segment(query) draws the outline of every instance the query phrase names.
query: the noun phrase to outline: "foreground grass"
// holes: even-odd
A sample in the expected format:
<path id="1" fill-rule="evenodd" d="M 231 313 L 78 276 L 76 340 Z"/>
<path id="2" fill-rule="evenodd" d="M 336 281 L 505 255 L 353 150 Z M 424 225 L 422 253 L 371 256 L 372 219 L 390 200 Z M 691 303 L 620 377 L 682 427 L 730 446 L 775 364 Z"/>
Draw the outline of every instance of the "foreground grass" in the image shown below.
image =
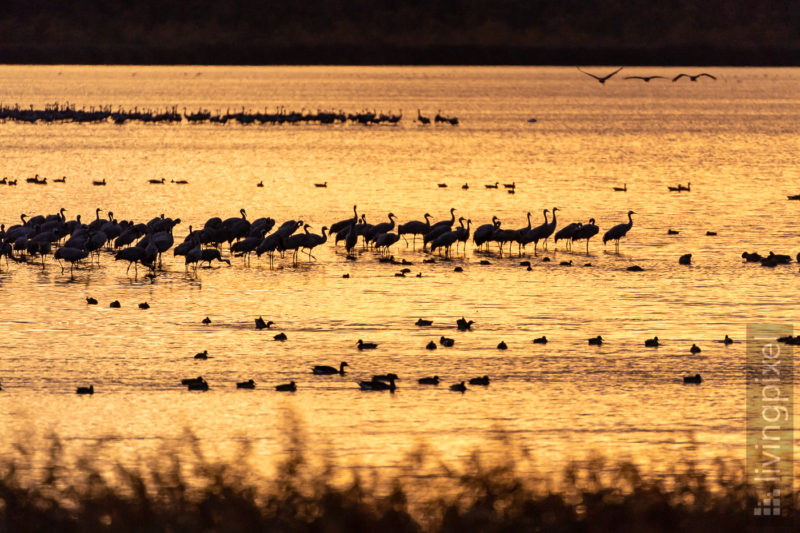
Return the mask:
<path id="1" fill-rule="evenodd" d="M 17 457 L 0 463 L 0 532 L 181 532 L 185 531 L 242 532 L 266 531 L 287 532 L 503 532 L 508 531 L 613 532 L 693 532 L 796 531 L 790 521 L 796 517 L 790 508 L 785 522 L 751 518 L 756 499 L 754 490 L 745 483 L 742 467 L 729 468 L 721 461 L 711 476 L 692 467 L 667 476 L 648 477 L 632 464 L 621 463 L 610 466 L 599 460 L 567 468 L 562 480 L 544 482 L 519 473 L 520 454 L 507 454 L 508 459 L 487 465 L 478 453 L 456 469 L 439 466 L 435 476 L 407 475 L 389 481 L 375 477 L 367 484 L 355 474 L 345 484 L 334 467 L 313 467 L 307 462 L 300 436 L 287 444 L 286 456 L 271 479 L 259 479 L 250 465 L 248 449 L 244 448 L 233 463 L 206 460 L 196 439 L 188 438 L 192 458 L 173 450 L 135 469 L 121 466 L 98 468 L 90 452 L 68 467 L 58 439 L 52 438 L 42 466 L 32 467 L 33 452 L 19 447 Z M 421 451 L 408 459 L 407 472 L 417 474 L 430 457 Z"/>

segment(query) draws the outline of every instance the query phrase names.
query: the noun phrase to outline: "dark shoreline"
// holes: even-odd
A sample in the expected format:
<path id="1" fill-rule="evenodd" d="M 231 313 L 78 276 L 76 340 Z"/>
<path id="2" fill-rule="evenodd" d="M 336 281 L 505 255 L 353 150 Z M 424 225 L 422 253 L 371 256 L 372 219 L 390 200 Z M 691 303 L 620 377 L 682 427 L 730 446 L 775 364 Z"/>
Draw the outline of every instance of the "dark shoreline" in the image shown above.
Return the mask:
<path id="1" fill-rule="evenodd" d="M 800 66 L 800 49 L 767 47 L 747 48 L 721 47 L 676 47 L 637 49 L 621 47 L 591 48 L 553 48 L 501 46 L 439 46 L 427 47 L 380 45 L 371 46 L 353 45 L 291 45 L 287 46 L 205 45 L 174 47 L 119 45 L 108 46 L 39 44 L 31 45 L 0 44 L 0 64 L 28 64 L 45 65 L 68 64 L 103 65 L 229 65 L 233 66 L 278 65 L 406 65 L 423 66 L 438 65 L 461 66 L 561 66 L 584 65 L 661 66 L 748 66 L 783 67 Z"/>

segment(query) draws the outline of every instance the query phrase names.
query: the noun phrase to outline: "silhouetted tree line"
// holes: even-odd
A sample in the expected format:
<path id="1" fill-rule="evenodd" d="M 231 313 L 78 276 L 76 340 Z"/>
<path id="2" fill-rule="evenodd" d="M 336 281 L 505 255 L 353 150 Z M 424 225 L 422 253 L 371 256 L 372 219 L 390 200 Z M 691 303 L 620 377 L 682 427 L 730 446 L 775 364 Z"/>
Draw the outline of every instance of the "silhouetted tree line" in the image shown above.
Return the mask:
<path id="1" fill-rule="evenodd" d="M 755 64 L 797 64 L 800 59 L 800 3 L 783 0 L 678 0 L 663 2 L 648 0 L 177 0 L 100 1 L 96 0 L 4 0 L 0 14 L 0 62 L 173 63 L 257 64 L 262 63 L 337 63 L 341 64 L 406 63 L 502 64 L 621 63 L 679 64 L 694 63 Z"/>

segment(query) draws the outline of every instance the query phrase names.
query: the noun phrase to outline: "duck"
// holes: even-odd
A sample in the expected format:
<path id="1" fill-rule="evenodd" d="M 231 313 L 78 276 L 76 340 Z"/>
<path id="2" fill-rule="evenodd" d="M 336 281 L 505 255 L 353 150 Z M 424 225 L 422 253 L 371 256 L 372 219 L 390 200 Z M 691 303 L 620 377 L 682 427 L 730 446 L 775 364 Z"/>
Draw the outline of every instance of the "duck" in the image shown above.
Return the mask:
<path id="1" fill-rule="evenodd" d="M 703 380 L 700 374 L 696 374 L 693 376 L 684 376 L 683 379 L 683 383 L 686 384 L 701 384 Z"/>
<path id="2" fill-rule="evenodd" d="M 679 257 L 679 264 L 684 265 L 690 265 L 691 263 L 692 254 L 685 254 Z"/>
<path id="3" fill-rule="evenodd" d="M 335 368 L 330 366 L 320 365 L 314 366 L 312 370 L 313 374 L 318 375 L 329 375 L 338 374 L 343 375 L 345 374 L 344 367 L 349 365 L 345 362 L 341 362 L 338 370 Z"/>
<path id="4" fill-rule="evenodd" d="M 639 272 L 644 271 L 644 267 L 643 269 L 642 267 L 637 265 L 633 265 L 626 268 L 627 271 L 635 272 Z"/>
<path id="5" fill-rule="evenodd" d="M 592 338 L 588 339 L 588 344 L 591 345 L 602 345 L 603 341 L 602 337 L 598 335 L 597 337 Z"/>
<path id="6" fill-rule="evenodd" d="M 717 232 L 711 231 L 707 231 L 706 234 L 706 236 L 717 236 Z"/>
<path id="7" fill-rule="evenodd" d="M 573 263 L 572 260 L 568 260 L 570 261 L 562 261 L 560 262 L 560 266 L 572 266 Z"/>
<path id="8" fill-rule="evenodd" d="M 88 387 L 82 386 L 77 388 L 76 393 L 80 395 L 93 395 L 94 393 L 94 389 L 92 384 Z"/>
<path id="9" fill-rule="evenodd" d="M 259 317 L 255 319 L 255 325 L 256 329 L 260 330 L 263 329 L 269 329 L 272 324 L 273 326 L 274 322 L 272 321 L 265 322 L 262 317 Z"/>
<path id="10" fill-rule="evenodd" d="M 458 273 L 463 272 L 463 268 L 460 266 L 456 266 L 453 271 Z"/>
<path id="11" fill-rule="evenodd" d="M 646 339 L 644 343 L 645 347 L 656 347 L 660 346 L 660 344 L 657 336 L 653 337 L 655 338 L 650 339 Z"/>
<path id="12" fill-rule="evenodd" d="M 275 388 L 276 391 L 290 392 L 294 392 L 297 390 L 296 385 L 294 381 L 289 382 L 291 383 L 277 385 Z"/>
<path id="13" fill-rule="evenodd" d="M 431 326 L 433 322 L 432 320 L 427 320 L 420 318 L 419 318 L 415 325 L 420 327 Z"/>
<path id="14" fill-rule="evenodd" d="M 264 187 L 263 181 L 260 181 L 256 186 L 260 188 Z"/>
<path id="15" fill-rule="evenodd" d="M 196 354 L 195 353 L 194 359 L 206 360 L 208 359 L 208 355 L 207 350 L 202 351 L 204 352 L 200 352 Z"/>
<path id="16" fill-rule="evenodd" d="M 502 341 L 497 345 L 497 349 L 500 350 L 505 350 L 508 348 L 506 343 L 503 341 Z"/>
<path id="17" fill-rule="evenodd" d="M 467 389 L 464 381 L 463 381 L 458 384 L 454 384 L 450 386 L 450 390 L 453 391 L 462 392 L 462 393 L 466 391 Z"/>
<path id="18" fill-rule="evenodd" d="M 187 386 L 191 384 L 192 383 L 196 383 L 204 381 L 204 380 L 201 375 L 196 378 L 185 378 L 181 380 L 181 385 Z"/>
<path id="19" fill-rule="evenodd" d="M 438 385 L 440 380 L 439 379 L 438 375 L 436 375 L 432 377 L 426 377 L 418 379 L 418 384 L 425 385 Z"/>
<path id="20" fill-rule="evenodd" d="M 203 379 L 201 377 L 199 381 L 194 381 L 189 383 L 187 387 L 189 391 L 209 391 L 209 384 Z"/>
<path id="21" fill-rule="evenodd" d="M 376 349 L 378 345 L 378 344 L 370 342 L 364 342 L 363 340 L 359 339 L 356 344 L 357 344 L 359 350 L 363 350 Z"/>
<path id="22" fill-rule="evenodd" d="M 143 310 L 146 310 L 150 308 L 148 302 L 143 302 L 138 304 L 138 307 Z"/>
<path id="23" fill-rule="evenodd" d="M 287 339 L 287 337 L 285 333 L 281 332 L 273 337 L 274 340 L 277 341 L 286 341 Z"/>
<path id="24" fill-rule="evenodd" d="M 763 258 L 761 255 L 756 252 L 751 253 L 747 253 L 746 251 L 742 253 L 742 258 L 744 258 L 746 262 L 760 262 Z"/>
<path id="25" fill-rule="evenodd" d="M 237 389 L 255 389 L 255 383 L 253 379 L 249 379 L 248 381 L 244 382 L 237 382 L 236 387 L 237 385 Z"/>
<path id="26" fill-rule="evenodd" d="M 428 341 L 430 342 L 426 345 L 426 349 L 429 350 L 436 350 L 437 348 L 437 347 L 434 341 Z"/>
<path id="27" fill-rule="evenodd" d="M 392 380 L 400 380 L 400 379 L 396 374 L 392 373 L 388 373 L 384 375 L 373 375 L 372 377 L 372 381 L 379 381 L 388 382 Z"/>
<path id="28" fill-rule="evenodd" d="M 86 301 L 88 305 L 97 305 L 98 303 L 98 302 L 95 298 L 91 297 L 86 297 Z"/>
<path id="29" fill-rule="evenodd" d="M 491 265 L 492 263 L 488 260 L 482 260 L 478 263 L 481 265 Z"/>
<path id="30" fill-rule="evenodd" d="M 111 308 L 121 308 L 121 305 L 119 301 L 117 300 L 113 301 L 112 301 L 109 306 Z"/>
<path id="31" fill-rule="evenodd" d="M 439 342 L 442 346 L 448 347 L 452 347 L 454 344 L 454 339 L 441 336 Z"/>
<path id="32" fill-rule="evenodd" d="M 535 338 L 533 341 L 534 344 L 547 344 L 548 340 L 547 340 L 546 336 L 541 336 L 543 337 Z"/>
<path id="33" fill-rule="evenodd" d="M 488 386 L 490 382 L 490 378 L 486 375 L 483 375 L 485 376 L 472 378 L 468 381 L 470 385 L 479 385 Z"/>
<path id="34" fill-rule="evenodd" d="M 471 330 L 471 325 L 475 322 L 471 320 L 467 321 L 462 315 L 462 318 L 457 320 L 457 327 L 459 331 L 466 331 Z"/>
<path id="35" fill-rule="evenodd" d="M 203 324 L 207 325 L 211 323 L 211 319 L 207 316 L 202 321 Z"/>
<path id="36" fill-rule="evenodd" d="M 668 229 L 667 235 L 676 235 L 680 233 L 678 230 Z"/>
<path id="37" fill-rule="evenodd" d="M 439 183 L 437 184 L 439 188 L 447 188 L 447 184 L 445 183 Z"/>
<path id="38" fill-rule="evenodd" d="M 701 349 L 695 344 L 694 343 L 690 349 L 690 351 L 692 354 L 696 354 L 701 352 Z"/>
<path id="39" fill-rule="evenodd" d="M 361 391 L 383 391 L 388 390 L 393 393 L 396 387 L 394 379 L 390 379 L 388 383 L 381 381 L 361 381 L 359 384 Z"/>
<path id="40" fill-rule="evenodd" d="M 722 342 L 726 345 L 732 344 L 734 341 L 726 334 L 724 339 L 720 342 Z"/>
<path id="41" fill-rule="evenodd" d="M 461 188 L 464 190 L 468 190 L 469 188 L 469 187 L 468 183 L 464 183 Z"/>

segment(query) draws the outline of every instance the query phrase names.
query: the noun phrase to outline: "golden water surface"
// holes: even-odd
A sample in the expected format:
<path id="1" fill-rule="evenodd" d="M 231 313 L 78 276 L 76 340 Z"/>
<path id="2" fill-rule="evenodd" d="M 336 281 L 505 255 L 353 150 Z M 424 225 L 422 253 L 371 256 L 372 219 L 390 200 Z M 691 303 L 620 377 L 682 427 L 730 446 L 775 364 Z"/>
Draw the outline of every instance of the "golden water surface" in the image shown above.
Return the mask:
<path id="1" fill-rule="evenodd" d="M 404 223 L 430 212 L 436 221 L 448 218 L 450 208 L 480 226 L 496 215 L 511 230 L 542 221 L 542 209 L 558 207 L 558 225 L 596 218 L 601 234 L 572 252 L 551 245 L 525 269 L 517 257 L 477 254 L 472 243 L 449 262 L 421 263 L 427 255 L 398 242 L 391 253 L 414 263 L 407 278 L 394 277 L 400 267 L 377 262 L 378 253 L 362 250 L 354 263 L 330 241 L 314 250 L 317 260 L 293 266 L 288 256 L 270 268 L 264 257 L 186 273 L 182 259 L 168 255 L 155 280 L 132 275 L 106 251 L 98 264 L 76 267 L 73 280 L 54 261 L 0 264 L 0 455 L 12 454 L 12 444 L 54 433 L 76 447 L 105 437 L 116 456 L 135 457 L 184 439 L 186 428 L 223 456 L 246 438 L 268 466 L 281 446 L 284 412 L 295 411 L 324 458 L 355 467 L 388 467 L 422 441 L 447 457 L 461 457 L 505 431 L 529 446 L 541 470 L 558 473 L 566 461 L 600 453 L 613 458 L 630 458 L 662 471 L 681 461 L 744 457 L 744 342 L 726 346 L 716 342 L 726 334 L 743 342 L 747 323 L 797 322 L 798 265 L 770 269 L 742 262 L 743 250 L 797 254 L 800 204 L 785 197 L 800 192 L 800 69 L 712 69 L 717 81 L 623 80 L 622 74 L 676 74 L 700 69 L 627 68 L 603 86 L 572 68 L 410 68 L 286 67 L 281 68 L 0 66 L 0 103 L 42 106 L 48 103 L 219 111 L 287 109 L 404 112 L 398 126 L 186 124 L 0 124 L 0 176 L 19 177 L 18 187 L 0 186 L 0 220 L 8 227 L 26 215 L 65 212 L 89 222 L 98 207 L 120 219 L 144 222 L 163 213 L 183 221 L 175 228 L 176 242 L 214 216 L 233 217 L 244 207 L 249 218 L 302 219 L 315 231 L 351 215 L 354 203 L 370 223 L 384 222 L 390 210 Z M 395 394 L 360 392 L 356 382 L 387 371 L 401 376 Z M 635 210 L 634 224 L 617 255 L 599 239 L 606 229 L 626 220 L 627 210 Z M 457 127 L 415 123 L 417 109 L 431 118 L 438 111 L 461 119 Z M 488 373 L 489 388 L 473 386 L 463 395 L 447 390 L 451 383 Z M 313 377 L 312 365 L 350 363 L 346 376 Z M 178 382 L 199 374 L 212 384 L 208 393 L 189 393 Z M 52 178 L 67 175 L 66 183 L 37 186 L 23 182 L 35 173 Z M 443 335 L 455 338 L 455 347 L 424 350 L 426 343 Z M 273 331 L 255 331 L 252 320 L 259 315 L 276 323 Z M 472 332 L 457 332 L 454 321 L 462 316 L 476 321 Z M 273 386 L 293 379 L 299 385 L 295 394 L 277 393 Z M 416 385 L 416 378 L 437 374 L 443 379 L 438 387 Z M 483 187 L 495 182 L 516 184 L 516 195 Z M 76 396 L 75 386 L 92 383 L 97 392 L 92 398 Z M 682 375 L 702 373 L 702 386 L 683 386 Z M 357 339 L 380 343 L 377 350 L 358 352 Z M 236 390 L 235 382 L 253 378 L 255 391 Z M 689 182 L 692 192 L 670 193 L 666 187 Z M 643 341 L 657 334 L 663 347 L 644 349 Z M 587 339 L 600 334 L 607 342 L 601 347 L 588 346 Z M 677 264 L 683 253 L 693 253 L 692 267 Z M 435 321 L 429 329 L 413 325 L 420 316 Z M 205 348 L 211 358 L 197 362 L 192 356 Z M 687 351 L 694 342 L 704 350 L 695 357 Z M 164 177 L 167 185 L 148 185 L 148 179 Z M 281 330 L 289 339 L 282 343 L 271 340 Z M 541 334 L 551 341 L 546 345 L 531 344 Z M 99 306 L 86 306 L 85 296 L 98 298 Z M 187 179 L 188 186 L 170 185 L 170 179 Z M 90 184 L 105 177 L 106 188 Z"/>

